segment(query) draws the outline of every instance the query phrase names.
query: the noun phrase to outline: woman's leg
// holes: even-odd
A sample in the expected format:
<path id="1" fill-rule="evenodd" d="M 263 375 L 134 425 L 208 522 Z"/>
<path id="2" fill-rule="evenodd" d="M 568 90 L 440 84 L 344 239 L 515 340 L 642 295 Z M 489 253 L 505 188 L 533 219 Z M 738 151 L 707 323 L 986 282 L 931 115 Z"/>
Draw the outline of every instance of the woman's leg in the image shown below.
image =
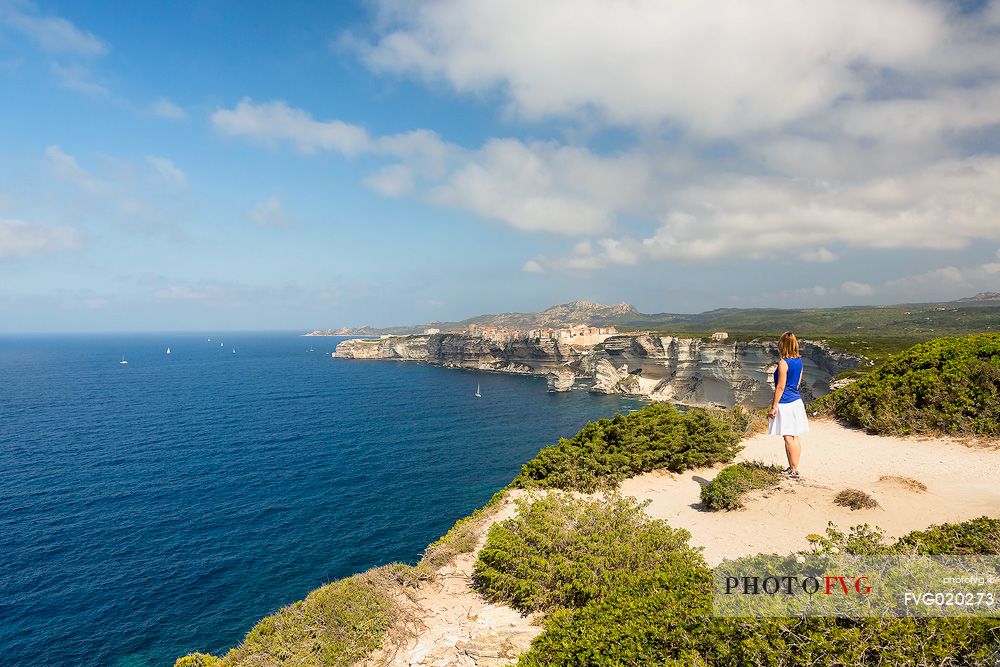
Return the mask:
<path id="1" fill-rule="evenodd" d="M 799 439 L 799 436 L 784 435 L 783 437 L 785 445 L 786 456 L 790 467 L 792 471 L 797 471 L 800 455 L 801 447 Z"/>

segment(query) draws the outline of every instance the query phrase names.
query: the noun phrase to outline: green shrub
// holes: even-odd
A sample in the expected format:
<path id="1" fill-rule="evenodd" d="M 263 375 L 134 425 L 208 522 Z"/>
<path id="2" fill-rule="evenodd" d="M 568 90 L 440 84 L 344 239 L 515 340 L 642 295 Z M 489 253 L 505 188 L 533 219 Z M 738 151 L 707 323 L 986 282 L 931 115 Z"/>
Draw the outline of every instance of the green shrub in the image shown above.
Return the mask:
<path id="1" fill-rule="evenodd" d="M 991 554 L 1000 555 L 1000 519 L 983 517 L 959 523 L 936 525 L 922 531 L 914 531 L 899 539 L 895 548 L 902 553 L 914 552 L 920 554 L 954 554 L 958 555 Z"/>
<path id="2" fill-rule="evenodd" d="M 979 334 L 970 336 L 938 338 L 915 346 L 891 358 L 858 380 L 819 399 L 812 407 L 874 433 L 891 434 L 935 433 L 1000 435 L 1000 334 Z"/>
<path id="3" fill-rule="evenodd" d="M 690 534 L 684 530 L 673 530 L 664 522 L 650 519 L 634 499 L 617 496 L 601 500 L 576 499 L 566 494 L 553 493 L 532 503 L 521 501 L 518 516 L 491 527 L 474 569 L 474 585 L 489 600 L 505 602 L 522 611 L 551 610 L 563 607 L 580 607 L 617 589 L 648 577 L 658 571 L 683 572 L 702 558 L 686 544 Z"/>
<path id="4" fill-rule="evenodd" d="M 348 666 L 360 661 L 382 645 L 387 632 L 400 613 L 394 594 L 400 587 L 409 583 L 410 568 L 403 565 L 390 565 L 337 581 L 312 591 L 304 600 L 296 602 L 263 619 L 252 628 L 240 646 L 231 650 L 222 658 L 196 653 L 177 659 L 174 667 L 255 667 L 259 665 L 334 666 Z"/>
<path id="5" fill-rule="evenodd" d="M 781 468 L 755 461 L 739 463 L 723 468 L 709 484 L 702 486 L 700 494 L 702 502 L 711 510 L 734 510 L 743 507 L 742 496 L 752 490 L 776 486 L 781 480 Z"/>
<path id="6" fill-rule="evenodd" d="M 592 492 L 603 487 L 613 487 L 623 479 L 640 473 L 663 468 L 675 471 L 731 460 L 738 450 L 738 444 L 746 428 L 748 418 L 743 410 L 725 412 L 696 409 L 683 413 L 670 405 L 654 404 L 636 412 L 590 423 L 571 439 L 560 439 L 559 444 L 542 449 L 537 456 L 522 467 L 522 471 L 511 485 L 517 487 L 535 486 Z"/>

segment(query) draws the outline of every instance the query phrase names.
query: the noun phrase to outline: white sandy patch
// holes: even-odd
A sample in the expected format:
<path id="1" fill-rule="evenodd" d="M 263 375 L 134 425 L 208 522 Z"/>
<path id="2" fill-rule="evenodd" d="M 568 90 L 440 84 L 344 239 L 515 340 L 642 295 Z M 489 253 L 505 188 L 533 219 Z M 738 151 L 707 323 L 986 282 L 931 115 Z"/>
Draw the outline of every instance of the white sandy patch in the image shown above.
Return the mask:
<path id="1" fill-rule="evenodd" d="M 810 432 L 802 436 L 801 481 L 783 481 L 779 488 L 747 496 L 744 509 L 732 512 L 707 512 L 699 501 L 700 486 L 714 477 L 723 465 L 689 471 L 676 475 L 656 471 L 626 480 L 621 487 L 624 494 L 651 501 L 648 513 L 692 532 L 692 543 L 705 548 L 704 557 L 713 566 L 724 558 L 771 552 L 785 553 L 808 548 L 805 534 L 823 534 L 829 520 L 842 529 L 864 523 L 882 528 L 890 538 L 937 523 L 962 521 L 984 515 L 1000 517 L 1000 452 L 994 447 L 964 445 L 947 437 L 922 439 L 875 436 L 841 426 L 830 420 L 812 420 Z M 787 466 L 781 437 L 763 434 L 748 439 L 736 460 L 756 460 Z M 833 497 L 844 488 L 856 488 L 872 495 L 881 507 L 854 511 L 834 504 Z M 915 491 L 900 483 L 879 478 L 888 475 L 912 478 L 928 486 L 926 492 Z"/>

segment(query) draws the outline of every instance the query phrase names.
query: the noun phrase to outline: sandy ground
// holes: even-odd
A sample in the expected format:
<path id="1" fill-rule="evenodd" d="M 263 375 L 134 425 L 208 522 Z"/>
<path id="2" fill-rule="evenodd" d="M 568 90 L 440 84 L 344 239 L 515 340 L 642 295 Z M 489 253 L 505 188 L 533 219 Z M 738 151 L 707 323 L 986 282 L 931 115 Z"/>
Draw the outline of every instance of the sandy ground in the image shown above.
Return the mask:
<path id="1" fill-rule="evenodd" d="M 724 558 L 766 552 L 786 553 L 808 548 L 804 535 L 824 532 L 829 520 L 842 529 L 863 523 L 881 527 L 891 538 L 938 523 L 959 521 L 984 515 L 1000 517 L 1000 450 L 994 445 L 966 445 L 954 440 L 880 437 L 844 428 L 829 420 L 812 420 L 810 433 L 802 436 L 801 481 L 784 481 L 778 488 L 757 493 L 745 499 L 746 508 L 731 512 L 707 512 L 700 503 L 699 491 L 723 466 L 699 469 L 676 475 L 660 472 L 648 473 L 624 481 L 622 493 L 650 502 L 647 513 L 691 532 L 693 544 L 703 547 L 706 561 L 713 566 Z M 459 556 L 454 563 L 442 569 L 435 580 L 422 585 L 408 606 L 418 632 L 405 646 L 396 648 L 388 664 L 396 666 L 489 666 L 513 664 L 541 631 L 536 618 L 524 617 L 509 607 L 487 603 L 471 589 L 472 566 L 490 523 L 508 518 L 516 512 L 512 500 L 506 500 L 483 529 L 476 552 Z M 781 437 L 760 435 L 747 439 L 737 459 L 786 465 Z M 854 511 L 834 504 L 833 496 L 848 487 L 866 491 L 878 501 L 879 508 Z M 908 477 L 927 486 L 924 492 L 896 480 L 881 480 L 882 476 Z"/>
<path id="2" fill-rule="evenodd" d="M 704 555 L 710 566 L 725 558 L 765 552 L 787 553 L 809 547 L 803 536 L 812 533 L 823 534 L 829 520 L 842 529 L 864 523 L 880 527 L 892 538 L 937 523 L 960 521 L 984 515 L 1000 516 L 1000 452 L 992 445 L 969 446 L 944 438 L 923 439 L 874 436 L 840 426 L 832 420 L 812 420 L 810 433 L 802 435 L 801 480 L 783 482 L 779 488 L 748 497 L 742 510 L 731 512 L 706 512 L 699 501 L 700 486 L 713 478 L 722 465 L 678 474 L 649 473 L 624 481 L 622 493 L 650 501 L 649 514 L 691 531 L 693 544 L 704 547 Z M 737 460 L 755 460 L 787 466 L 782 439 L 778 436 L 758 435 L 746 440 Z M 834 504 L 833 497 L 844 488 L 857 488 L 877 499 L 879 508 L 856 511 Z M 909 477 L 927 486 L 926 492 L 915 491 L 896 481 L 879 481 L 882 476 Z"/>

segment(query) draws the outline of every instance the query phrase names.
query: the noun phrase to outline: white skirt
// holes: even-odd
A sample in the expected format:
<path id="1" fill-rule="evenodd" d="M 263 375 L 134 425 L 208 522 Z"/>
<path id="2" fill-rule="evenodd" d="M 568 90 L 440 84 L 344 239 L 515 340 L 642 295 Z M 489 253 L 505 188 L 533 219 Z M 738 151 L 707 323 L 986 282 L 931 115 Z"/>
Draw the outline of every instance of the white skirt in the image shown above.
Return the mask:
<path id="1" fill-rule="evenodd" d="M 809 431 L 809 426 L 804 404 L 800 398 L 792 402 L 778 404 L 775 417 L 770 419 L 768 433 L 772 435 L 798 435 Z"/>

